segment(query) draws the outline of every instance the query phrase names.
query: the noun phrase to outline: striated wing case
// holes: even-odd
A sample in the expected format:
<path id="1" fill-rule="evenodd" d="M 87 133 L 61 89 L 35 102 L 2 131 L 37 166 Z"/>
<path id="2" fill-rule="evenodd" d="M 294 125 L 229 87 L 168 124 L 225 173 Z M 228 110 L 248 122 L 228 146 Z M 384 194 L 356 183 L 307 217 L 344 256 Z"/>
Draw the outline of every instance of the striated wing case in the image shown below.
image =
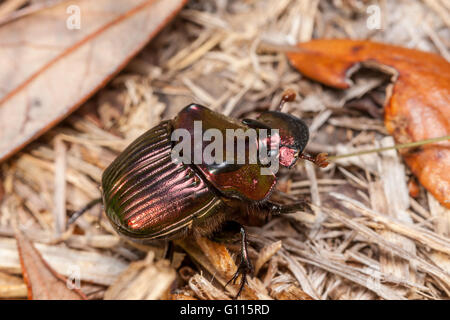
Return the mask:
<path id="1" fill-rule="evenodd" d="M 194 223 L 198 223 L 208 216 L 221 209 L 223 203 L 196 172 L 188 165 L 173 163 L 171 159 L 171 148 L 172 144 L 170 140 L 171 130 L 170 122 L 166 121 L 148 131 L 138 138 L 118 156 L 104 172 L 102 177 L 103 199 L 107 215 L 114 223 L 119 233 L 137 238 L 154 239 L 169 238 L 187 229 Z"/>

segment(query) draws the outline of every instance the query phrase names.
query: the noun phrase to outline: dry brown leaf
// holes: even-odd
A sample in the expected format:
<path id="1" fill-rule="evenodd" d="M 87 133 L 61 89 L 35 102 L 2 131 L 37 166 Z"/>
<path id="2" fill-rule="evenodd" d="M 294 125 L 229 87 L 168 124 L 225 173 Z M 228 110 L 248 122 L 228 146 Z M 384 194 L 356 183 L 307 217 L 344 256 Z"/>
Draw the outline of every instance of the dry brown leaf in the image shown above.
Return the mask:
<path id="1" fill-rule="evenodd" d="M 297 44 L 301 51 L 288 53 L 288 57 L 293 65 L 306 76 L 332 87 L 344 89 L 351 86 L 350 76 L 360 64 L 380 69 L 392 74 L 394 82 L 385 106 L 385 125 L 389 133 L 393 135 L 397 143 L 405 143 L 450 135 L 450 64 L 443 58 L 435 54 L 369 41 L 341 40 L 318 40 Z M 424 186 L 446 207 L 450 209 L 450 142 L 442 142 L 425 146 L 419 149 L 402 151 L 402 153 L 408 165 Z"/>
<path id="2" fill-rule="evenodd" d="M 4 159 L 47 130 L 73 111 L 123 68 L 126 64 L 181 8 L 187 0 L 132 0 L 126 1 L 104 0 L 79 0 L 70 2 L 71 8 L 78 8 L 81 22 L 79 29 L 68 28 L 73 18 L 67 13 L 68 4 L 63 3 L 34 13 L 0 27 L 0 161 Z"/>
<path id="3" fill-rule="evenodd" d="M 127 265 L 123 260 L 118 257 L 114 257 L 109 254 L 92 251 L 84 251 L 71 249 L 66 246 L 58 246 L 51 244 L 37 243 L 37 241 L 42 241 L 46 239 L 51 240 L 46 233 L 38 232 L 40 230 L 29 229 L 27 235 L 31 239 L 35 242 L 35 247 L 44 258 L 47 263 L 58 273 L 67 277 L 71 276 L 73 268 L 79 269 L 80 273 L 80 280 L 101 285 L 108 286 L 114 282 L 121 272 L 126 269 Z M 0 271 L 3 271 L 14 274 L 21 274 L 20 259 L 17 250 L 16 241 L 10 238 L 0 237 Z M 89 238 L 85 239 L 89 243 L 96 242 L 95 246 L 104 247 L 105 243 L 110 248 L 110 240 Z M 69 244 L 77 244 L 82 245 L 87 243 L 79 238 L 73 235 L 67 242 Z"/>
<path id="4" fill-rule="evenodd" d="M 69 0 L 43 0 L 32 2 L 28 0 L 10 0 L 8 1 L 3 1 L 0 8 L 0 25 L 3 25 L 9 22 L 43 9 L 44 8 L 48 8 L 56 5 L 61 2 Z M 28 4 L 24 6 L 24 4 Z"/>
<path id="5" fill-rule="evenodd" d="M 71 289 L 67 286 L 66 279 L 54 271 L 45 261 L 33 245 L 30 240 L 25 237 L 22 232 L 16 229 L 16 238 L 22 269 L 23 277 L 28 288 L 28 298 L 35 300 L 84 300 L 88 298 L 79 290 L 75 287 Z"/>

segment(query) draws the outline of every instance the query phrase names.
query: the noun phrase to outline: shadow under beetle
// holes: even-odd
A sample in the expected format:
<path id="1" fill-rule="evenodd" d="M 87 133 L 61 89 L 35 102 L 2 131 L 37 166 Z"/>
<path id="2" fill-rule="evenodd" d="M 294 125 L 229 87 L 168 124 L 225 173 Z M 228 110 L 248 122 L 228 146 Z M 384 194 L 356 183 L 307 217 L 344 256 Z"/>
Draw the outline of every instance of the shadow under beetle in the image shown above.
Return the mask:
<path id="1" fill-rule="evenodd" d="M 202 131 L 214 128 L 225 134 L 225 129 L 254 129 L 259 135 L 260 129 L 278 129 L 278 136 L 268 136 L 267 146 L 276 139 L 279 145 L 278 156 L 279 164 L 289 168 L 293 166 L 299 158 L 311 161 L 322 167 L 327 165 L 326 154 L 320 154 L 314 158 L 302 153 L 309 139 L 309 129 L 303 121 L 289 114 L 280 111 L 284 103 L 295 100 L 295 93 L 287 89 L 283 96 L 277 111 L 263 111 L 256 120 L 246 119 L 239 121 L 215 112 L 197 104 L 192 104 L 182 109 L 174 119 L 162 122 L 139 137 L 133 142 L 107 167 L 102 176 L 102 199 L 106 215 L 118 233 L 132 239 L 149 240 L 181 238 L 190 235 L 199 236 L 207 236 L 218 229 L 225 221 L 234 221 L 240 223 L 247 216 L 254 215 L 262 216 L 277 215 L 297 211 L 303 202 L 286 205 L 276 202 L 272 196 L 277 180 L 276 174 L 262 175 L 260 169 L 265 166 L 259 162 L 239 164 L 225 162 L 220 164 L 212 163 L 186 164 L 172 161 L 171 153 L 175 143 L 170 139 L 174 129 L 184 129 L 193 134 L 194 121 L 202 121 Z M 247 281 L 247 274 L 253 270 L 247 249 L 247 235 L 244 227 L 240 224 L 241 240 L 241 253 L 237 272 L 227 284 L 235 281 L 242 274 L 237 299 Z M 70 224 L 85 211 L 102 200 L 94 201 L 71 217 Z"/>

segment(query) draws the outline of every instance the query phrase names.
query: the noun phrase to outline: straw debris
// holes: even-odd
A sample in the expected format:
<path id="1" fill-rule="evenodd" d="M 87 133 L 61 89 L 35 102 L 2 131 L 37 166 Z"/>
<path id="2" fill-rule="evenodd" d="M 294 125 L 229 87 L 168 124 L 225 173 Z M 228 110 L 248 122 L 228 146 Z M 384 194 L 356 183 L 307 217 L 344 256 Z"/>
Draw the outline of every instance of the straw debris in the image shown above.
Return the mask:
<path id="1" fill-rule="evenodd" d="M 325 152 L 341 154 L 393 144 L 383 125 L 381 109 L 389 76 L 364 70 L 353 75 L 354 87 L 346 92 L 329 89 L 305 78 L 290 66 L 281 48 L 314 38 L 348 37 L 370 39 L 439 53 L 448 59 L 450 22 L 448 6 L 444 0 L 372 1 L 249 0 L 245 1 L 194 0 L 105 88 L 64 121 L 10 160 L 1 164 L 0 207 L 0 298 L 26 297 L 11 221 L 18 218 L 20 230 L 35 242 L 36 248 L 56 271 L 67 276 L 72 265 L 80 267 L 81 289 L 92 299 L 230 299 L 237 293 L 238 285 L 224 286 L 237 269 L 238 246 L 204 238 L 176 240 L 175 251 L 186 253 L 173 265 L 163 259 L 165 246 L 135 244 L 118 237 L 105 218 L 100 206 L 92 208 L 69 229 L 64 226 L 68 215 L 101 195 L 99 187 L 102 171 L 132 140 L 162 120 L 171 118 L 188 103 L 196 102 L 233 117 L 252 117 L 260 110 L 275 108 L 284 89 L 291 88 L 298 93 L 298 98 L 283 110 L 304 119 L 311 126 L 311 137 L 307 152 Z M 450 211 L 443 208 L 421 185 L 417 199 L 410 196 L 407 185 L 412 176 L 395 150 L 340 160 L 323 170 L 302 162 L 291 170 L 280 170 L 279 186 L 289 197 L 304 199 L 312 203 L 311 208 L 269 221 L 265 226 L 248 226 L 250 256 L 256 268 L 240 298 L 247 299 L 450 299 Z M 367 5 L 377 3 L 381 9 L 382 30 L 371 30 L 366 27 Z M 10 12 L 12 7 L 2 6 L 0 12 Z"/>

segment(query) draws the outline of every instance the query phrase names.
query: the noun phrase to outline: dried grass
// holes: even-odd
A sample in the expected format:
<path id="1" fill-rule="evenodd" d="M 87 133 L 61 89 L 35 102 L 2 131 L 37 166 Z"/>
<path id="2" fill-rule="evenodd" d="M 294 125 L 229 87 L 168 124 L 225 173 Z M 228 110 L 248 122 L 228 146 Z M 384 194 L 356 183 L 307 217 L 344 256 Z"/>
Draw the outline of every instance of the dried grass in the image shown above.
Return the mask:
<path id="1" fill-rule="evenodd" d="M 205 239 L 177 241 L 179 252 L 186 252 L 171 263 L 163 260 L 164 247 L 131 243 L 118 237 L 97 206 L 78 220 L 74 228 L 65 229 L 66 211 L 76 210 L 100 195 L 99 185 L 102 171 L 129 142 L 164 119 L 172 118 L 186 103 L 197 102 L 234 117 L 252 116 L 257 109 L 274 108 L 284 88 L 294 88 L 300 96 L 284 110 L 304 119 L 311 125 L 311 139 L 308 148 L 311 152 L 345 153 L 394 143 L 385 131 L 379 107 L 383 102 L 387 77 L 372 73 L 357 73 L 353 88 L 344 92 L 329 89 L 304 78 L 288 64 L 286 57 L 277 48 L 318 37 L 343 37 L 371 39 L 436 52 L 449 59 L 449 4 L 444 0 L 380 1 L 382 30 L 369 30 L 365 26 L 369 1 L 250 0 L 242 1 L 209 1 L 192 1 L 168 27 L 105 88 L 73 115 L 8 162 L 1 164 L 0 207 L 0 298 L 26 297 L 26 289 L 21 278 L 12 225 L 16 219 L 23 231 L 36 242 L 45 259 L 61 274 L 70 276 L 74 265 L 79 267 L 83 290 L 91 299 L 114 298 L 228 299 L 234 296 L 238 286 L 223 287 L 235 271 L 238 246 L 225 245 Z M 418 199 L 411 198 L 406 184 L 414 178 L 395 151 L 341 160 L 324 170 L 302 162 L 292 171 L 283 170 L 279 186 L 290 195 L 307 199 L 313 204 L 310 210 L 275 219 L 261 227 L 249 227 L 250 254 L 257 271 L 241 297 L 248 299 L 424 299 L 449 299 L 450 293 L 450 212 L 442 207 L 421 186 Z"/>

